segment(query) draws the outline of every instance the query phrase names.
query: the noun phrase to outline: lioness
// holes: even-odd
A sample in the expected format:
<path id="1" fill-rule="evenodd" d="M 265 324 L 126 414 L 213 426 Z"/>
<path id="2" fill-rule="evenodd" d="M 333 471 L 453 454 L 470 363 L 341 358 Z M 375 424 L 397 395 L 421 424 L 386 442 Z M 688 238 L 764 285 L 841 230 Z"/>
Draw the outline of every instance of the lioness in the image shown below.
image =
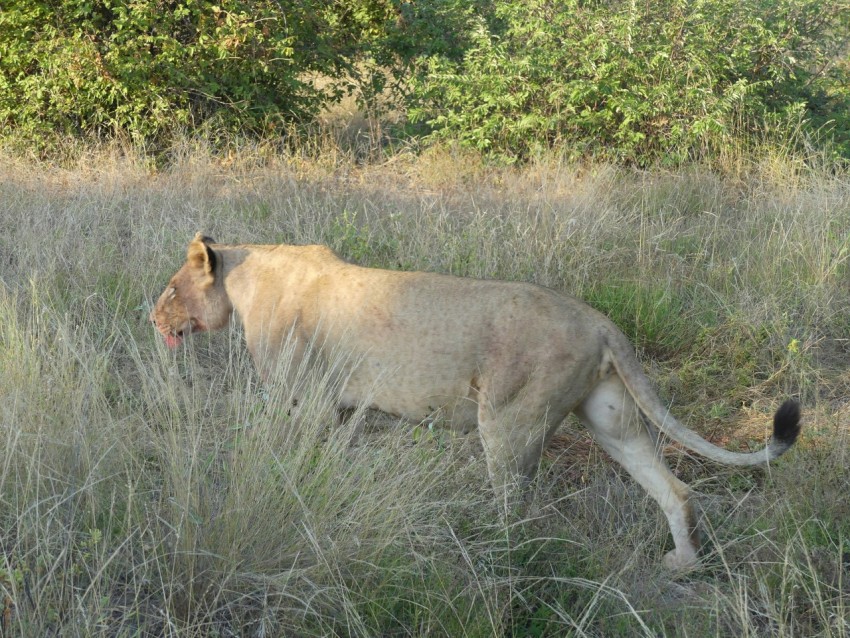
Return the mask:
<path id="1" fill-rule="evenodd" d="M 742 466 L 763 464 L 781 455 L 796 441 L 800 428 L 799 404 L 789 399 L 775 412 L 772 437 L 764 450 L 751 453 L 733 453 L 711 444 L 670 416 L 652 389 L 627 339 L 608 318 L 573 297 L 529 283 L 469 279 L 423 272 L 399 272 L 361 267 L 345 262 L 324 246 L 223 245 L 199 234 L 188 245 L 187 261 L 171 280 L 149 316 L 171 349 L 190 332 L 221 329 L 234 311 L 241 317 L 248 348 L 260 373 L 267 379 L 288 339 L 294 339 L 294 357 L 301 358 L 310 339 L 322 347 L 344 348 L 351 362 L 340 397 L 341 409 L 370 399 L 371 407 L 417 421 L 442 407 L 455 426 L 466 429 L 478 426 L 492 483 L 496 488 L 508 486 L 516 477 L 532 477 L 546 445 L 565 416 L 574 411 L 596 439 L 658 503 L 668 518 L 676 548 L 665 556 L 665 564 L 674 569 L 687 568 L 698 562 L 699 536 L 687 486 L 670 472 L 656 443 L 657 429 L 681 444 L 717 462 Z"/>

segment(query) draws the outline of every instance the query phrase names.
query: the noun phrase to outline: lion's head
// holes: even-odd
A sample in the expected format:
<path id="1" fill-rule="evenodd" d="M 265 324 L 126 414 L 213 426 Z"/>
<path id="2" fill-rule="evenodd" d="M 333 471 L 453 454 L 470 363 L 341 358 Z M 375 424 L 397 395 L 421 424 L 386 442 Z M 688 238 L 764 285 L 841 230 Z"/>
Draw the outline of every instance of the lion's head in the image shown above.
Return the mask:
<path id="1" fill-rule="evenodd" d="M 166 344 L 170 349 L 179 346 L 185 335 L 194 332 L 219 329 L 227 325 L 232 308 L 222 282 L 220 260 L 212 246 L 213 240 L 198 233 L 188 246 L 186 263 L 172 278 L 150 314 L 150 319 L 165 339 Z"/>

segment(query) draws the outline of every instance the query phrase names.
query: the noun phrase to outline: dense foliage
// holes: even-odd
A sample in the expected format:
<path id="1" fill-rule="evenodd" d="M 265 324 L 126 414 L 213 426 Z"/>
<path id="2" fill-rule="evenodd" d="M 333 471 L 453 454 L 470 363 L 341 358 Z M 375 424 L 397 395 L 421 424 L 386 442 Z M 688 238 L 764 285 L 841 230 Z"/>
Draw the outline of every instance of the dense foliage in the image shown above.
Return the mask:
<path id="1" fill-rule="evenodd" d="M 839 29 L 840 20 L 847 20 L 848 5 L 812 0 L 714 0 L 702 2 L 638 3 L 633 1 L 535 0 L 528 2 L 496 2 L 496 27 L 480 21 L 474 26 L 474 42 L 460 62 L 432 56 L 418 86 L 425 107 L 415 113 L 440 132 L 480 149 L 514 157 L 526 157 L 542 149 L 565 146 L 571 155 L 601 154 L 612 159 L 638 161 L 665 159 L 679 161 L 735 140 L 778 128 L 783 135 L 814 115 L 831 115 L 848 124 L 840 101 L 848 99 L 847 85 L 850 75 L 833 64 L 850 36 L 850 31 Z"/>
<path id="2" fill-rule="evenodd" d="M 276 135 L 284 122 L 306 122 L 346 92 L 354 92 L 371 110 L 379 107 L 375 96 L 384 95 L 415 124 L 405 133 L 448 138 L 504 158 L 523 159 L 553 148 L 572 157 L 592 155 L 628 162 L 680 161 L 767 135 L 783 144 L 795 131 L 835 137 L 837 151 L 850 157 L 850 65 L 847 58 L 850 39 L 850 5 L 823 0 L 709 0 L 660 3 L 572 0 L 354 0 L 330 3 L 319 0 L 138 0 L 130 4 L 111 0 L 0 0 L 0 125 L 24 139 L 41 142 L 52 135 L 110 136 L 120 131 L 138 140 L 166 140 L 176 131 L 208 126 L 210 130 Z"/>
<path id="3" fill-rule="evenodd" d="M 119 129 L 146 139 L 215 119 L 220 127 L 264 131 L 277 120 L 310 117 L 333 93 L 315 88 L 309 73 L 337 75 L 344 60 L 345 39 L 342 28 L 321 2 L 282 0 L 144 0 L 128 3 L 105 0 L 65 0 L 61 2 L 27 0 L 11 3 L 0 14 L 0 120 L 37 138 L 49 130 L 72 134 L 111 133 Z"/>

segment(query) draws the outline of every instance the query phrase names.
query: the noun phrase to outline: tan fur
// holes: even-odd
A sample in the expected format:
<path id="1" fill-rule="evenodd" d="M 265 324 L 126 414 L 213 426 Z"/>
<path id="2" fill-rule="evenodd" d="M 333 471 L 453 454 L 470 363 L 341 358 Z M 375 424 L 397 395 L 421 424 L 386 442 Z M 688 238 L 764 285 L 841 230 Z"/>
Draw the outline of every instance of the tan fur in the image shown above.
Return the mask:
<path id="1" fill-rule="evenodd" d="M 371 407 L 414 420 L 422 420 L 441 408 L 461 430 L 479 429 L 493 486 L 500 489 L 534 474 L 546 444 L 568 413 L 575 412 L 600 444 L 650 493 L 668 517 L 676 547 L 664 558 L 671 568 L 689 567 L 697 561 L 696 519 L 686 486 L 669 472 L 656 442 L 656 427 L 713 459 L 740 464 L 762 463 L 785 450 L 771 449 L 766 453 L 734 454 L 715 447 L 671 418 L 653 392 L 625 337 L 608 318 L 574 298 L 533 284 L 469 279 L 422 272 L 399 272 L 365 268 L 346 263 L 325 246 L 231 246 L 212 243 L 199 235 L 189 245 L 186 263 L 174 276 L 150 316 L 171 347 L 178 344 L 184 333 L 224 327 L 233 311 L 241 318 L 249 351 L 264 378 L 269 378 L 288 339 L 295 339 L 295 358 L 303 356 L 305 345 L 314 339 L 320 350 L 333 347 L 351 356 L 339 407 L 348 408 L 371 399 Z M 643 423 L 641 410 L 653 424 Z"/>

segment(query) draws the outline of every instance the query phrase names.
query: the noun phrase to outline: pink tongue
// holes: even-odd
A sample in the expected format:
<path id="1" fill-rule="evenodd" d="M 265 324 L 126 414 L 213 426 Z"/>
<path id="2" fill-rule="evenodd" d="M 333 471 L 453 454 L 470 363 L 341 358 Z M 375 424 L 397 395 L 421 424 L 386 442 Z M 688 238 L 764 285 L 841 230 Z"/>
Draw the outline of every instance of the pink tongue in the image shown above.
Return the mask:
<path id="1" fill-rule="evenodd" d="M 177 347 L 181 344 L 183 339 L 182 336 L 170 335 L 165 335 L 165 342 L 168 348 L 172 349 Z"/>

